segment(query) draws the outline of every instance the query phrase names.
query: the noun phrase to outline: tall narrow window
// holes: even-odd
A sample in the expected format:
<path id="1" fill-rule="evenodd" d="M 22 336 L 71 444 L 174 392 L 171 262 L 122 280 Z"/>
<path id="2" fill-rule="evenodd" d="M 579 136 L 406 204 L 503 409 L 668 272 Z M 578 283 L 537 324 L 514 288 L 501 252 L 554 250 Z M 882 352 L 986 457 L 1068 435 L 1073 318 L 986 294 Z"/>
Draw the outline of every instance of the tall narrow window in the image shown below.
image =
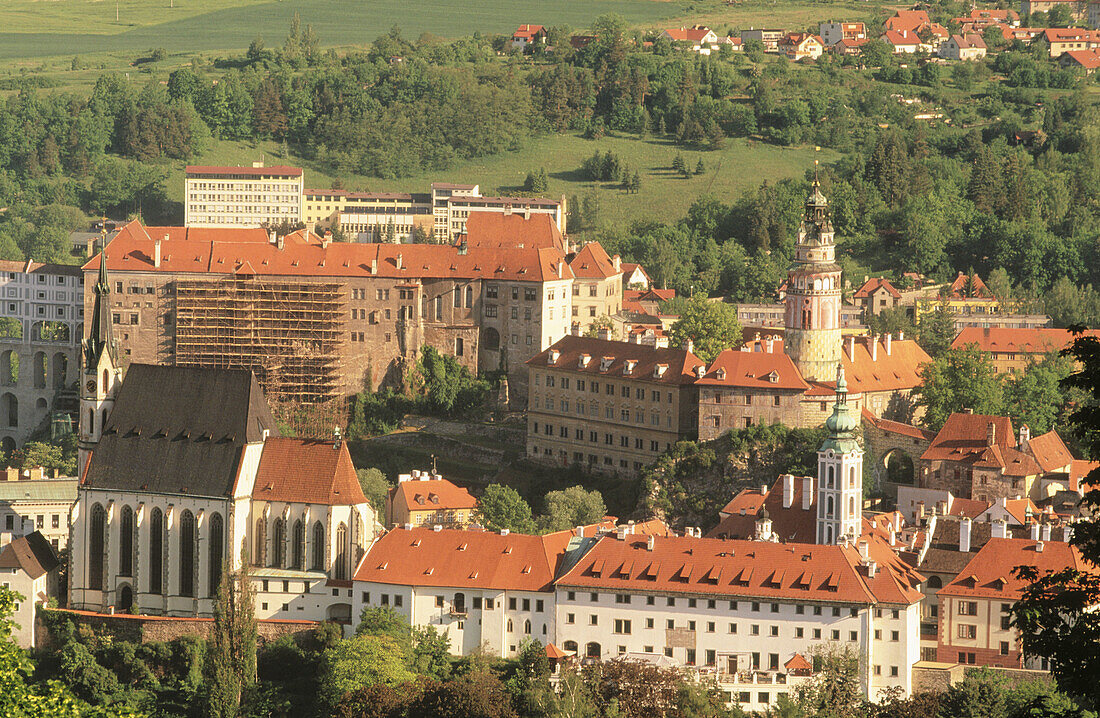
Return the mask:
<path id="1" fill-rule="evenodd" d="M 266 551 L 266 521 L 261 517 L 256 520 L 254 536 L 254 551 L 252 563 L 257 566 L 264 566 L 264 559 Z"/>
<path id="2" fill-rule="evenodd" d="M 159 508 L 154 508 L 151 514 L 150 525 L 150 547 L 149 570 L 150 576 L 149 589 L 151 594 L 163 594 L 163 514 Z"/>
<path id="3" fill-rule="evenodd" d="M 347 561 L 347 527 L 342 523 L 337 527 L 336 539 L 335 578 L 339 580 L 344 580 L 348 578 Z"/>
<path id="4" fill-rule="evenodd" d="M 325 556 L 325 528 L 319 520 L 313 527 L 312 548 L 312 558 L 311 569 L 316 570 L 324 570 Z"/>
<path id="5" fill-rule="evenodd" d="M 297 520 L 294 525 L 293 534 L 293 563 L 292 568 L 300 570 L 304 567 L 305 539 L 303 522 L 301 520 Z"/>
<path id="6" fill-rule="evenodd" d="M 92 509 L 89 531 L 88 572 L 88 587 L 92 590 L 104 590 L 104 565 L 106 514 L 101 504 L 95 504 Z"/>
<path id="7" fill-rule="evenodd" d="M 284 522 L 281 518 L 277 518 L 273 523 L 272 532 L 272 537 L 271 566 L 281 568 L 284 566 L 285 528 Z"/>
<path id="8" fill-rule="evenodd" d="M 194 571 L 195 565 L 195 520 L 193 514 L 189 511 L 183 511 L 180 522 L 179 547 L 179 595 L 190 597 L 195 595 L 194 585 L 195 581 Z"/>
<path id="9" fill-rule="evenodd" d="M 133 568 L 133 547 L 134 513 L 130 506 L 124 506 L 121 512 L 119 544 L 119 574 L 123 576 L 132 576 Z"/>
<path id="10" fill-rule="evenodd" d="M 472 286 L 467 286 L 465 290 L 465 308 L 472 308 L 473 295 L 473 291 Z"/>
<path id="11" fill-rule="evenodd" d="M 215 596 L 221 581 L 224 557 L 224 530 L 223 521 L 220 513 L 214 513 L 210 518 L 209 539 L 209 596 Z"/>

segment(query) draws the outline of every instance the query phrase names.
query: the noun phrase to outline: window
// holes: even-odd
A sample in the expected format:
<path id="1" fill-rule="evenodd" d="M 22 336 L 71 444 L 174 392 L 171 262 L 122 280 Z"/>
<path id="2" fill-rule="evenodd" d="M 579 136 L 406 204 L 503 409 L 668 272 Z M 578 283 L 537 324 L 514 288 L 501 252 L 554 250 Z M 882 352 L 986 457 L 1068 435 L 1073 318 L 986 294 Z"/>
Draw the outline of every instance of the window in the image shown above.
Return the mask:
<path id="1" fill-rule="evenodd" d="M 615 604 L 630 604 L 631 600 L 631 596 L 628 594 L 616 594 L 615 599 Z"/>
<path id="2" fill-rule="evenodd" d="M 568 613 L 566 616 L 566 623 L 569 624 L 574 624 L 575 622 L 575 614 L 573 613 Z"/>
<path id="3" fill-rule="evenodd" d="M 119 542 L 119 574 L 123 576 L 132 576 L 133 564 L 134 512 L 130 506 L 124 506 L 121 513 L 121 520 Z M 40 523 L 43 517 L 39 516 Z"/>
<path id="4" fill-rule="evenodd" d="M 598 602 L 599 598 L 599 594 L 594 592 L 590 594 L 590 602 Z"/>
<path id="5" fill-rule="evenodd" d="M 594 614 L 590 614 L 589 620 L 589 624 L 590 626 L 594 626 L 598 625 L 598 615 Z"/>
<path id="6" fill-rule="evenodd" d="M 731 634 L 737 634 L 737 625 L 738 624 L 730 622 L 728 626 L 728 632 Z"/>
<path id="7" fill-rule="evenodd" d="M 976 626 L 971 624 L 959 624 L 957 627 L 957 634 L 958 638 L 967 639 L 976 639 Z"/>
<path id="8" fill-rule="evenodd" d="M 615 619 L 614 624 L 614 633 L 627 635 L 631 634 L 631 620 Z"/>
<path id="9" fill-rule="evenodd" d="M 675 628 L 675 621 L 672 619 L 666 619 L 666 629 L 671 630 Z"/>
<path id="10" fill-rule="evenodd" d="M 709 633 L 714 633 L 715 631 L 715 622 L 711 621 L 706 623 L 706 631 Z"/>
<path id="11" fill-rule="evenodd" d="M 977 616 L 977 602 L 969 601 L 960 601 L 958 604 L 958 615 L 963 616 Z"/>
<path id="12" fill-rule="evenodd" d="M 314 526 L 313 530 L 312 545 L 312 557 L 311 568 L 314 570 L 324 570 L 325 560 L 325 530 L 323 524 L 318 520 Z"/>
<path id="13" fill-rule="evenodd" d="M 485 294 L 486 298 L 493 299 L 498 298 L 498 287 L 495 285 L 486 285 L 485 290 Z"/>
<path id="14" fill-rule="evenodd" d="M 181 596 L 193 597 L 195 593 L 194 577 L 195 557 L 195 520 L 193 514 L 189 511 L 184 511 L 180 522 L 179 545 L 179 592 Z"/>
<path id="15" fill-rule="evenodd" d="M 854 642 L 858 641 L 858 632 L 856 631 L 849 631 L 849 640 L 850 642 Z"/>
<path id="16" fill-rule="evenodd" d="M 769 635 L 772 637 L 778 637 L 779 633 L 779 629 L 778 625 L 771 625 L 769 628 Z"/>
<path id="17" fill-rule="evenodd" d="M 518 602 L 517 598 L 509 598 L 508 610 L 512 611 L 516 611 Z"/>
<path id="18" fill-rule="evenodd" d="M 150 526 L 150 555 L 149 559 L 150 593 L 155 594 L 162 594 L 163 542 L 164 535 L 163 514 L 159 508 L 154 508 L 151 515 Z"/>
<path id="19" fill-rule="evenodd" d="M 650 617 L 649 617 L 645 619 L 645 628 L 648 629 L 653 629 L 654 627 L 654 618 Z"/>
<path id="20" fill-rule="evenodd" d="M 1008 655 L 1010 648 L 1009 642 L 1002 641 L 999 645 L 999 651 L 1000 655 Z"/>
<path id="21" fill-rule="evenodd" d="M 88 576 L 89 588 L 96 590 L 103 590 L 104 586 L 106 513 L 101 504 L 95 504 L 91 512 L 91 519 L 89 529 L 89 563 Z"/>

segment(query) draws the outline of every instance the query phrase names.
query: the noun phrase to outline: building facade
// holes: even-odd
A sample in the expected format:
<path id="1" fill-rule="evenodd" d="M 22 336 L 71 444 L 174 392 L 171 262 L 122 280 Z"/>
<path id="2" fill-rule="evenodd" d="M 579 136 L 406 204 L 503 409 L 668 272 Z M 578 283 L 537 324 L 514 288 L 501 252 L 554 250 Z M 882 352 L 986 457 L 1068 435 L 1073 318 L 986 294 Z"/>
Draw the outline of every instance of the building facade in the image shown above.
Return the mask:
<path id="1" fill-rule="evenodd" d="M 531 375 L 528 387 L 527 457 L 562 466 L 581 463 L 594 471 L 634 475 L 678 441 L 695 437 L 697 421 L 697 391 L 694 382 L 705 364 L 687 350 L 567 335 L 527 362 Z"/>
<path id="2" fill-rule="evenodd" d="M 303 173 L 301 168 L 282 166 L 264 167 L 262 163 L 255 163 L 250 167 L 191 166 L 185 169 L 184 225 L 190 227 L 273 227 L 283 225 L 296 225 L 302 220 Z"/>
<path id="3" fill-rule="evenodd" d="M 36 649 L 35 632 L 35 618 L 38 606 L 46 604 L 51 598 L 57 598 L 60 562 L 55 551 L 40 533 L 34 532 L 6 544 L 0 552 L 0 584 L 22 596 L 14 605 L 12 638 L 21 648 Z"/>
<path id="4" fill-rule="evenodd" d="M 387 495 L 385 510 L 385 525 L 391 528 L 399 526 L 425 527 L 442 526 L 448 528 L 463 528 L 475 522 L 476 517 L 477 501 L 466 489 L 458 486 L 436 473 L 415 470 L 410 474 L 399 474 L 397 485 L 390 489 Z"/>
<path id="5" fill-rule="evenodd" d="M 41 468 L 22 470 L 9 467 L 6 472 L 5 481 L 0 482 L 0 543 L 7 543 L 35 532 L 40 533 L 56 552 L 63 550 L 67 547 L 70 532 L 69 511 L 77 497 L 77 480 L 69 477 L 51 478 L 44 476 Z"/>
<path id="6" fill-rule="evenodd" d="M 996 327 L 979 328 L 969 327 L 960 330 L 951 346 L 952 350 L 974 347 L 989 355 L 996 372 L 1011 374 L 1022 373 L 1030 365 L 1041 361 L 1049 354 L 1062 351 L 1073 342 L 1074 336 L 1069 330 L 1050 328 L 1011 329 Z M 1085 331 L 1084 336 L 1100 337 L 1100 330 Z"/>
<path id="7" fill-rule="evenodd" d="M 572 322 L 581 328 L 582 332 L 598 319 L 605 317 L 609 319 L 621 313 L 623 300 L 623 275 L 622 264 L 619 256 L 609 257 L 598 242 L 589 242 L 577 252 L 569 262 L 574 278 L 573 286 Z"/>
<path id="8" fill-rule="evenodd" d="M 48 430 L 54 414 L 65 418 L 76 411 L 76 395 L 73 389 L 78 377 L 80 340 L 83 334 L 84 309 L 83 305 L 84 277 L 79 267 L 32 262 L 0 261 L 0 449 L 8 455 L 23 444 L 36 430 Z"/>

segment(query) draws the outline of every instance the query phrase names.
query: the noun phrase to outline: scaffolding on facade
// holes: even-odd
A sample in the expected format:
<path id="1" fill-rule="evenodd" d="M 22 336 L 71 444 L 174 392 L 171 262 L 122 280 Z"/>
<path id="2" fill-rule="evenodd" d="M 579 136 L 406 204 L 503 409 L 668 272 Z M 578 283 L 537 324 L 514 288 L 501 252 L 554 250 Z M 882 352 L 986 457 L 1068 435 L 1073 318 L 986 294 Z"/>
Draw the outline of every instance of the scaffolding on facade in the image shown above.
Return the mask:
<path id="1" fill-rule="evenodd" d="M 246 277 L 214 280 L 179 280 L 176 287 L 175 357 L 176 365 L 253 370 L 278 418 L 285 420 L 299 435 L 320 437 L 330 434 L 334 425 L 344 424 L 345 401 L 341 357 L 346 311 L 346 290 L 342 284 L 334 282 Z"/>

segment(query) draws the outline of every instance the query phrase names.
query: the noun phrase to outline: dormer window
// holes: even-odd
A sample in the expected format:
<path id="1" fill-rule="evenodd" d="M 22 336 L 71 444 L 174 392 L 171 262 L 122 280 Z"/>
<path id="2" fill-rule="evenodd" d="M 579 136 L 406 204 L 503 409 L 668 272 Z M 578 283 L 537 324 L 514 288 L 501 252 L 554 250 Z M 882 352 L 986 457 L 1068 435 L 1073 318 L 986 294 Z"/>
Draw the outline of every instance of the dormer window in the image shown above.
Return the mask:
<path id="1" fill-rule="evenodd" d="M 667 370 L 667 365 L 661 364 L 657 364 L 654 369 L 654 378 L 659 378 L 663 377 Z"/>
<path id="2" fill-rule="evenodd" d="M 579 359 L 579 366 L 581 369 L 585 368 L 590 364 L 591 356 L 587 354 L 582 354 Z"/>
<path id="3" fill-rule="evenodd" d="M 556 364 L 560 357 L 560 351 L 555 349 L 551 349 L 549 355 L 549 359 L 551 364 Z"/>
<path id="4" fill-rule="evenodd" d="M 614 357 L 606 356 L 601 359 L 600 371 L 608 371 L 614 359 Z"/>
<path id="5" fill-rule="evenodd" d="M 623 371 L 624 375 L 629 375 L 633 372 L 637 364 L 637 360 L 626 360 Z"/>
<path id="6" fill-rule="evenodd" d="M 720 381 L 724 381 L 727 374 L 725 368 L 719 368 L 716 373 L 716 378 Z"/>
<path id="7" fill-rule="evenodd" d="M 778 383 L 779 377 L 778 373 L 774 370 L 768 374 L 767 378 L 770 383 Z"/>

